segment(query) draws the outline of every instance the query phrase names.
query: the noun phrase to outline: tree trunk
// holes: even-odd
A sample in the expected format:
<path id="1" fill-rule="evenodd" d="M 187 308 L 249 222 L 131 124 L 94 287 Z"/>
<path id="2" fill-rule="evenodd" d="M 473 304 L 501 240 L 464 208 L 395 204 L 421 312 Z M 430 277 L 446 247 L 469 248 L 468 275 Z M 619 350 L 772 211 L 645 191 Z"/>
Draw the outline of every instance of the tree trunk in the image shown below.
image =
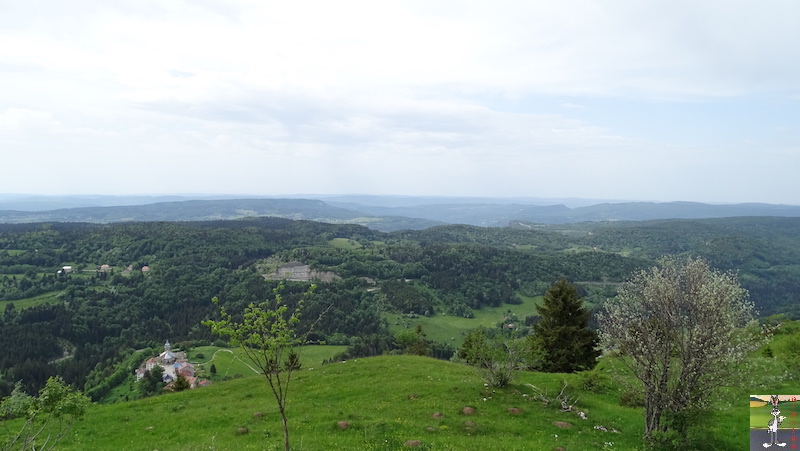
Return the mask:
<path id="1" fill-rule="evenodd" d="M 646 395 L 645 406 L 645 437 L 649 439 L 652 437 L 652 433 L 660 430 L 660 420 L 663 412 L 663 408 L 657 400 L 652 399 L 652 397 Z"/>
<path id="2" fill-rule="evenodd" d="M 288 423 L 284 408 L 280 405 L 280 412 L 282 420 L 283 431 L 284 439 L 285 451 L 290 451 L 290 445 L 289 436 Z"/>

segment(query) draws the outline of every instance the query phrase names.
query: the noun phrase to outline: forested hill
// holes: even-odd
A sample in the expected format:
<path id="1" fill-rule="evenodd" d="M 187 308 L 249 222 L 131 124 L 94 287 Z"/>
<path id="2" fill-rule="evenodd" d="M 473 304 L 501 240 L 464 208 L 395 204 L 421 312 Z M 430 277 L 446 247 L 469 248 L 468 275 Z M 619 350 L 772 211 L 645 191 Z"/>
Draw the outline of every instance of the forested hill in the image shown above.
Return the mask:
<path id="1" fill-rule="evenodd" d="M 246 198 L 202 199 L 159 201 L 165 198 L 155 198 L 148 204 L 146 198 L 134 197 L 116 199 L 130 204 L 73 207 L 89 203 L 86 198 L 34 198 L 24 202 L 18 199 L 12 202 L 0 200 L 0 223 L 59 222 L 81 222 L 104 223 L 140 221 L 190 221 L 232 219 L 266 216 L 334 223 L 358 224 L 386 232 L 408 229 L 418 230 L 441 224 L 465 224 L 482 226 L 503 227 L 514 221 L 554 224 L 607 221 L 634 221 L 677 218 L 690 219 L 755 216 L 800 217 L 800 206 L 761 204 L 757 203 L 718 205 L 689 202 L 604 202 L 587 205 L 588 201 L 573 200 L 574 206 L 538 199 L 505 199 L 398 197 L 382 196 L 342 196 L 304 199 Z M 90 201 L 96 203 L 112 201 L 100 196 Z M 63 205 L 70 208 L 44 209 L 54 205 Z"/>
<path id="2" fill-rule="evenodd" d="M 331 306 L 314 331 L 313 339 L 350 346 L 351 355 L 379 354 L 397 346 L 386 325 L 387 313 L 469 317 L 480 309 L 510 305 L 538 295 L 563 276 L 578 284 L 588 303 L 595 309 L 635 270 L 649 266 L 666 254 L 690 254 L 706 257 L 716 268 L 736 271 L 763 316 L 782 312 L 800 318 L 800 219 L 770 217 L 549 225 L 515 222 L 512 227 L 490 228 L 462 225 L 437 226 L 417 231 L 380 232 L 362 226 L 271 218 L 252 218 L 229 221 L 173 222 L 0 224 L 0 371 L 0 395 L 9 393 L 11 381 L 22 380 L 31 393 L 51 374 L 60 374 L 98 400 L 131 372 L 113 366 L 133 350 L 161 344 L 166 339 L 199 343 L 216 340 L 200 322 L 215 313 L 210 299 L 216 297 L 232 312 L 248 303 L 265 299 L 280 282 L 266 279 L 264 274 L 281 274 L 282 266 L 308 265 L 306 273 L 320 276 L 319 288 L 307 303 L 306 319 L 314 319 Z M 283 298 L 293 304 L 307 288 L 308 282 L 286 282 Z M 444 356 L 453 351 L 443 342 L 435 351 Z"/>
<path id="3" fill-rule="evenodd" d="M 239 199 L 189 200 L 149 203 L 151 204 L 66 208 L 40 211 L 0 210 L 0 223 L 67 222 L 111 223 L 118 222 L 149 221 L 198 221 L 236 219 L 250 217 L 277 217 L 291 219 L 338 223 L 368 224 L 378 230 L 396 230 L 406 228 L 419 229 L 442 223 L 435 221 L 392 217 L 378 218 L 350 209 L 334 207 L 319 200 L 307 199 L 264 199 L 246 198 Z"/>

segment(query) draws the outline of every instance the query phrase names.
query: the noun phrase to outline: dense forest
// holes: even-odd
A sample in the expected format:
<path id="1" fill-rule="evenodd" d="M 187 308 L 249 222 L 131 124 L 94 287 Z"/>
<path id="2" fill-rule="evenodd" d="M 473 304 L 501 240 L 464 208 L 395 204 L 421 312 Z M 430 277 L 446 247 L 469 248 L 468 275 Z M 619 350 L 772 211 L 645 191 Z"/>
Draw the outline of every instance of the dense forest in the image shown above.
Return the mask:
<path id="1" fill-rule="evenodd" d="M 316 281 L 319 287 L 306 303 L 304 328 L 326 311 L 310 334 L 313 340 L 350 346 L 350 355 L 380 354 L 396 346 L 383 314 L 471 316 L 476 309 L 520 303 L 522 298 L 541 295 L 554 281 L 565 277 L 579 286 L 591 309 L 597 309 L 633 271 L 651 266 L 663 255 L 690 254 L 708 259 L 715 268 L 736 271 L 762 316 L 782 313 L 795 319 L 800 315 L 800 218 L 762 218 L 586 223 L 550 226 L 516 222 L 511 227 L 493 228 L 459 225 L 433 227 L 418 231 L 380 232 L 356 225 L 340 225 L 275 218 L 254 218 L 230 221 L 121 223 L 117 224 L 53 223 L 0 225 L 0 397 L 9 393 L 15 381 L 22 381 L 28 393 L 36 390 L 54 373 L 98 399 L 115 384 L 116 365 L 138 349 L 156 347 L 166 339 L 176 342 L 211 343 L 217 339 L 200 322 L 215 315 L 211 298 L 216 297 L 233 313 L 248 303 L 265 299 L 276 288 L 288 303 L 296 302 L 309 286 L 307 281 L 283 282 L 264 277 L 283 264 L 294 261 L 336 276 Z M 442 345 L 436 355 L 448 356 L 447 346 Z"/>

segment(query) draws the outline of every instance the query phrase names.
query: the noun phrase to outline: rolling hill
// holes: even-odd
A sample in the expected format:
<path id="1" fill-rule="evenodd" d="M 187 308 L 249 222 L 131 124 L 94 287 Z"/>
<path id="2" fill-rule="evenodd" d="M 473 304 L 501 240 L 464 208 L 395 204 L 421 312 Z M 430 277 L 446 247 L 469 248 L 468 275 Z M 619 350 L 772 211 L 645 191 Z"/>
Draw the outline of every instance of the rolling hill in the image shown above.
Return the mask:
<path id="1" fill-rule="evenodd" d="M 67 197 L 60 198 L 30 198 L 0 201 L 0 223 L 61 222 L 84 222 L 101 223 L 143 221 L 196 221 L 230 219 L 258 216 L 267 216 L 335 223 L 357 224 L 386 232 L 408 229 L 419 230 L 441 224 L 464 224 L 489 227 L 504 227 L 515 221 L 550 224 L 610 221 L 636 221 L 660 219 L 699 219 L 729 217 L 800 217 L 800 206 L 749 203 L 745 204 L 707 204 L 691 202 L 607 202 L 595 203 L 570 201 L 578 206 L 571 207 L 541 199 L 504 199 L 361 196 L 293 198 L 228 198 L 198 199 L 133 197 L 117 199 L 118 206 L 103 205 L 112 201 L 103 197 L 87 199 Z M 42 209 L 53 204 L 72 208 Z M 89 203 L 96 205 L 76 207 Z"/>

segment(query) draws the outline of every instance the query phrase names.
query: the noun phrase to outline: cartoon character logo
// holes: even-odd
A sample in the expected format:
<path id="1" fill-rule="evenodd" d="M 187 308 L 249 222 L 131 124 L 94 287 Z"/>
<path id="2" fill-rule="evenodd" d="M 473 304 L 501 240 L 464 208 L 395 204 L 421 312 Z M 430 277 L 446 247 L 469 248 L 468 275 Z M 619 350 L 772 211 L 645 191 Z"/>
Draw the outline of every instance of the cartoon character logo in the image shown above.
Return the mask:
<path id="1" fill-rule="evenodd" d="M 777 434 L 778 428 L 785 419 L 785 416 L 780 416 L 780 411 L 778 407 L 779 401 L 778 395 L 771 395 L 769 404 L 773 406 L 771 413 L 772 417 L 768 423 L 769 443 L 763 443 L 764 448 L 768 448 L 774 445 L 781 447 L 786 447 L 786 442 L 778 442 Z"/>

